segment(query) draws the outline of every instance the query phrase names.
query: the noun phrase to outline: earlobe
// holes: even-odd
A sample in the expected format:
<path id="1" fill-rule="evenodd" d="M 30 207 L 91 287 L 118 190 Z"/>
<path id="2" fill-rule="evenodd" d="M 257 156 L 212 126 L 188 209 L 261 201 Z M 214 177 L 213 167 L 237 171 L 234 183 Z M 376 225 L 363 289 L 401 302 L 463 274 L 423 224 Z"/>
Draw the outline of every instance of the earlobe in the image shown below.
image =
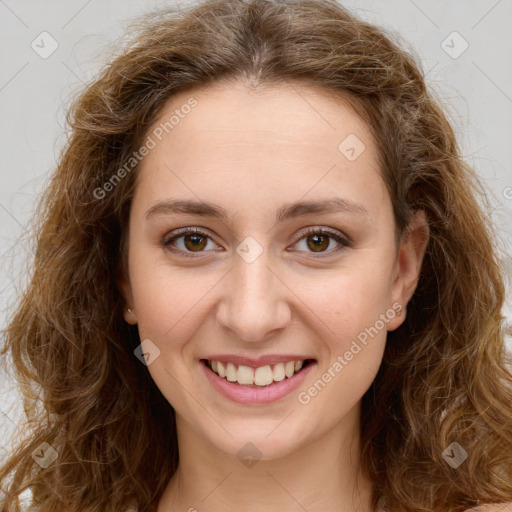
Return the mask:
<path id="1" fill-rule="evenodd" d="M 133 306 L 133 298 L 131 284 L 127 275 L 124 269 L 120 264 L 118 264 L 116 274 L 116 284 L 118 289 L 124 300 L 127 305 L 123 310 L 123 315 L 124 319 L 128 324 L 133 325 L 137 325 L 137 318 L 135 310 Z"/>
<path id="2" fill-rule="evenodd" d="M 388 324 L 388 331 L 394 330 L 402 324 L 406 317 L 406 308 L 414 293 L 418 283 L 422 265 L 429 239 L 429 228 L 425 212 L 420 210 L 416 212 L 411 222 L 404 232 L 401 241 L 396 263 L 397 272 L 393 285 L 392 294 L 393 302 L 402 305 L 403 309 L 402 314 L 398 316 Z"/>
<path id="3" fill-rule="evenodd" d="M 137 319 L 135 311 L 131 308 L 125 308 L 124 313 L 124 318 L 127 323 L 131 325 L 136 325 L 137 323 Z"/>

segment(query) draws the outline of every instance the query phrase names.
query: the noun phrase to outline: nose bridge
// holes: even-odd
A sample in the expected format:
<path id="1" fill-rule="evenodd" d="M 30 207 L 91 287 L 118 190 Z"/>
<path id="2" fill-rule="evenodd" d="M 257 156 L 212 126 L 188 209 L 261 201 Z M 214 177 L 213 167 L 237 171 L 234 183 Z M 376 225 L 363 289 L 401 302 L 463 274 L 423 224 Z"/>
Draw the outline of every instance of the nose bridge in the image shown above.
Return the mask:
<path id="1" fill-rule="evenodd" d="M 289 321 L 291 315 L 283 293 L 286 288 L 271 269 L 271 260 L 268 251 L 259 250 L 260 254 L 254 259 L 255 252 L 257 248 L 248 244 L 249 251 L 244 251 L 244 242 L 238 247 L 233 270 L 230 274 L 230 278 L 217 314 L 217 320 L 218 324 L 232 330 L 238 339 L 248 341 L 260 341 L 266 338 L 270 332 L 285 327 Z M 252 250 L 252 258 L 247 256 Z"/>

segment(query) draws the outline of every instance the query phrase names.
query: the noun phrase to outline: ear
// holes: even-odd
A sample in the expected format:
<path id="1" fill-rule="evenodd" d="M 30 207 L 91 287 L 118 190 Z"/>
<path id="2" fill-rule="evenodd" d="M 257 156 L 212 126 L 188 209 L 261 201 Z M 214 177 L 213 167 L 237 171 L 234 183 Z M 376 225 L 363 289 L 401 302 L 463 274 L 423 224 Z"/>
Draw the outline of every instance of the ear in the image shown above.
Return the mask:
<path id="1" fill-rule="evenodd" d="M 388 331 L 392 331 L 398 328 L 404 322 L 406 315 L 405 311 L 408 303 L 412 297 L 417 286 L 423 260 L 429 240 L 429 229 L 426 217 L 425 212 L 420 210 L 415 213 L 412 220 L 404 231 L 402 236 L 395 266 L 394 281 L 392 287 L 392 303 L 401 305 L 404 312 L 388 322 Z"/>
<path id="2" fill-rule="evenodd" d="M 121 261 L 119 261 L 116 270 L 116 284 L 125 302 L 125 305 L 123 309 L 123 315 L 126 322 L 131 325 L 137 325 L 137 318 L 133 298 L 132 289 L 128 274 Z"/>

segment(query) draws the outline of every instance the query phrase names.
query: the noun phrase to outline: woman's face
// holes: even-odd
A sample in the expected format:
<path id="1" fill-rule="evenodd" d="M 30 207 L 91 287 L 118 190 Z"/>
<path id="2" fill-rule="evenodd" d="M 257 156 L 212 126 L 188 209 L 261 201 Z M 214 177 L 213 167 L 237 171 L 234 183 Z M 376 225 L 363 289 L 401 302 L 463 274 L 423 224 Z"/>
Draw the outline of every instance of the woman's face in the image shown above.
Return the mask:
<path id="1" fill-rule="evenodd" d="M 172 98 L 148 133 L 146 156 L 141 161 L 129 222 L 129 269 L 120 285 L 127 302 L 126 322 L 137 324 L 151 377 L 176 411 L 178 436 L 192 436 L 201 447 L 214 447 L 232 455 L 270 459 L 283 456 L 334 432 L 356 433 L 360 401 L 376 375 L 382 359 L 387 333 L 403 323 L 406 304 L 414 290 L 424 247 L 419 227 L 397 247 L 391 201 L 379 171 L 377 152 L 367 127 L 347 104 L 307 85 L 287 84 L 250 90 L 239 84 L 216 84 L 200 91 L 184 92 Z M 185 228 L 199 233 L 183 233 Z"/>

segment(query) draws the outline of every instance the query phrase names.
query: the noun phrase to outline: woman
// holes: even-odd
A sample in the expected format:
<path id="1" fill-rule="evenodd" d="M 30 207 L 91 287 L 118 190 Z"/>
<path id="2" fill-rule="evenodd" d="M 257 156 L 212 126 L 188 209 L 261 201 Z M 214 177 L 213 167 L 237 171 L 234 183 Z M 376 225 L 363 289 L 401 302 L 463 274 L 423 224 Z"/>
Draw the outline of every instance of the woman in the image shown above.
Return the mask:
<path id="1" fill-rule="evenodd" d="M 30 283 L 8 327 L 4 353 L 10 353 L 25 395 L 36 402 L 35 383 L 45 411 L 30 410 L 29 434 L 1 470 L 6 495 L 1 510 L 17 511 L 16 496 L 31 487 L 36 511 L 173 511 L 187 510 L 429 511 L 506 510 L 512 500 L 512 376 L 507 365 L 501 326 L 504 288 L 491 227 L 477 201 L 477 179 L 461 159 L 453 131 L 426 86 L 416 62 L 375 27 L 360 21 L 333 1 L 212 0 L 175 16 L 163 13 L 145 21 L 137 37 L 78 98 L 70 112 L 71 137 L 39 209 L 36 258 Z"/>

